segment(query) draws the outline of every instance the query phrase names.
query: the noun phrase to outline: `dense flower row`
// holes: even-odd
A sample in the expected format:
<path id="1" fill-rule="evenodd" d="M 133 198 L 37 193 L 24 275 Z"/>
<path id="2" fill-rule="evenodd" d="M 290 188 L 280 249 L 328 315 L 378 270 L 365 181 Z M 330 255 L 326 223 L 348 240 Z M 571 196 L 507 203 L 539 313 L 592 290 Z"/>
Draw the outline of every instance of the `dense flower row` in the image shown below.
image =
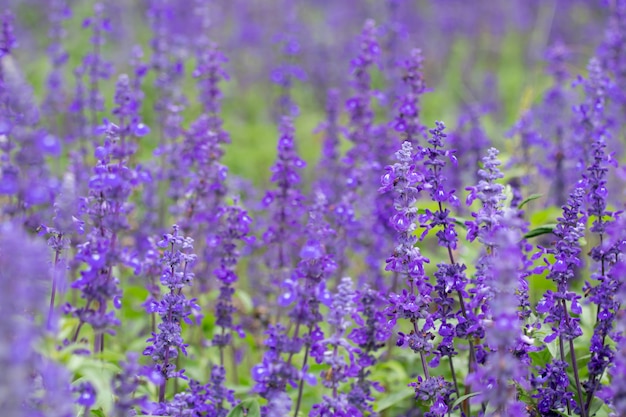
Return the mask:
<path id="1" fill-rule="evenodd" d="M 253 6 L 233 0 L 243 17 L 229 25 L 230 6 L 201 1 L 150 0 L 132 10 L 114 2 L 93 5 L 93 14 L 74 29 L 72 12 L 83 18 L 83 7 L 64 0 L 41 2 L 48 24 L 47 74 L 44 92 L 30 86 L 20 66 L 40 29 L 25 30 L 29 20 L 14 0 L 0 18 L 0 304 L 0 359 L 4 366 L 0 389 L 0 409 L 9 417 L 93 415 L 123 417 L 139 414 L 171 416 L 429 416 L 626 416 L 625 222 L 623 218 L 623 133 L 626 0 L 615 0 L 596 10 L 602 16 L 587 22 L 605 33 L 583 76 L 570 77 L 571 50 L 561 41 L 549 46 L 545 59 L 552 83 L 540 99 L 527 105 L 510 131 L 520 150 L 487 136 L 485 113 L 502 123 L 496 96 L 465 104 L 457 128 L 450 129 L 439 120 L 428 130 L 425 115 L 430 45 L 407 45 L 420 19 L 407 1 L 387 0 L 379 9 L 287 2 L 274 11 L 283 20 L 271 30 L 279 58 L 263 65 L 278 90 L 276 104 L 265 109 L 278 128 L 276 153 L 265 192 L 225 166 L 225 155 L 246 156 L 251 150 L 232 147 L 227 125 L 243 124 L 221 100 L 239 97 L 222 86 L 256 44 Z M 335 58 L 350 69 L 340 76 L 329 61 L 326 76 L 310 63 L 318 44 L 304 37 L 314 10 L 323 10 L 329 20 L 342 18 L 346 28 L 362 25 L 355 44 L 337 39 L 338 48 L 350 48 L 352 60 L 343 51 Z M 314 113 L 299 99 L 310 90 L 322 91 L 326 116 L 320 162 L 309 172 L 297 122 Z M 461 8 L 467 22 L 478 23 L 477 15 L 491 11 L 490 31 L 498 32 L 497 20 L 515 14 L 523 28 L 525 18 L 544 16 L 545 8 L 520 2 L 516 10 L 477 0 L 475 10 Z M 126 46 L 126 19 L 143 20 L 149 21 L 149 59 L 139 45 L 120 51 L 125 60 L 110 61 L 108 45 Z M 556 1 L 555 30 L 572 44 L 576 38 L 561 21 L 571 2 Z M 469 35 L 460 16 L 441 13 L 437 25 Z M 242 45 L 226 55 L 215 42 L 232 32 Z M 84 55 L 71 49 L 70 37 L 90 33 Z M 118 71 L 114 88 L 108 81 Z"/>

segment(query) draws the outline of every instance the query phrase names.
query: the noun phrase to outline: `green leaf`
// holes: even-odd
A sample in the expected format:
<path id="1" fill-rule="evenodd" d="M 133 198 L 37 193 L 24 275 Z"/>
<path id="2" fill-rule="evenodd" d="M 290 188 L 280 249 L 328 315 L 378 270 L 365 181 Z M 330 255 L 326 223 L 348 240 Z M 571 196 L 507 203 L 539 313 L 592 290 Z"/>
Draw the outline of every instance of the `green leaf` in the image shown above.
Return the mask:
<path id="1" fill-rule="evenodd" d="M 451 408 L 454 410 L 456 407 L 466 400 L 475 396 L 479 395 L 482 392 L 478 391 L 480 392 L 476 392 L 467 394 L 461 396 L 453 403 Z"/>
<path id="2" fill-rule="evenodd" d="M 601 413 L 601 408 L 602 409 L 606 407 L 607 410 L 609 408 L 608 407 L 603 401 L 596 397 L 592 399 L 592 401 L 590 406 L 588 415 L 590 416 L 594 416 L 599 417 L 598 413 L 600 413 L 603 415 L 607 415 L 605 413 Z"/>
<path id="3" fill-rule="evenodd" d="M 532 194 L 521 202 L 518 206 L 518 209 L 520 209 L 525 205 L 530 202 L 538 199 L 544 196 L 542 195 L 544 194 Z"/>
<path id="4" fill-rule="evenodd" d="M 100 409 L 96 409 L 98 410 L 91 409 L 90 412 L 93 416 L 100 417 L 106 417 L 106 414 Z"/>
<path id="5" fill-rule="evenodd" d="M 554 359 L 548 349 L 543 349 L 539 351 L 534 351 L 529 353 L 529 356 L 533 365 L 536 366 L 543 367 Z"/>
<path id="6" fill-rule="evenodd" d="M 227 417 L 260 417 L 260 407 L 256 399 L 245 399 L 230 411 Z"/>
<path id="7" fill-rule="evenodd" d="M 557 224 L 546 224 L 546 225 L 535 228 L 526 233 L 523 237 L 527 239 L 546 234 L 551 234 L 555 228 Z"/>
<path id="8" fill-rule="evenodd" d="M 415 396 L 415 390 L 409 387 L 403 387 L 403 389 L 385 396 L 385 397 L 376 403 L 375 407 L 377 412 L 380 412 L 400 403 L 407 399 Z"/>

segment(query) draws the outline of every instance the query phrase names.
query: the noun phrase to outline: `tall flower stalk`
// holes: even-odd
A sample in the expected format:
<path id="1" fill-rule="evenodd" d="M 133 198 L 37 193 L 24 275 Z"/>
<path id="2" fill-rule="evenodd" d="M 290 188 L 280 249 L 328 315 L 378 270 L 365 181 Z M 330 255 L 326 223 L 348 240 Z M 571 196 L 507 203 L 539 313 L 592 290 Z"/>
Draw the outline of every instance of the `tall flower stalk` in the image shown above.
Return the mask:
<path id="1" fill-rule="evenodd" d="M 427 357 L 433 349 L 434 327 L 432 317 L 428 312 L 431 299 L 432 287 L 424 271 L 424 264 L 430 262 L 428 258 L 424 257 L 416 245 L 418 239 L 415 234 L 418 216 L 416 204 L 419 193 L 423 188 L 424 175 L 416 167 L 414 163 L 413 147 L 407 140 L 396 154 L 397 161 L 394 165 L 385 167 L 386 172 L 381 179 L 381 192 L 395 192 L 394 207 L 396 211 L 391 221 L 398 234 L 397 245 L 392 254 L 387 260 L 386 269 L 398 273 L 408 286 L 399 293 L 390 293 L 387 311 L 391 325 L 395 326 L 398 320 L 407 319 L 412 325 L 409 335 L 399 331 L 398 346 L 407 346 L 420 355 L 423 374 L 426 380 L 430 378 L 427 362 Z"/>
<path id="2" fill-rule="evenodd" d="M 213 272 L 220 283 L 219 295 L 215 309 L 216 323 L 220 330 L 213 335 L 212 344 L 218 347 L 220 360 L 219 367 L 215 367 L 212 372 L 226 375 L 225 360 L 225 349 L 229 346 L 235 349 L 232 340 L 233 332 L 242 337 L 246 336 L 241 326 L 235 324 L 233 314 L 236 310 L 232 298 L 235 291 L 234 286 L 238 279 L 236 268 L 240 255 L 240 251 L 237 246 L 239 241 L 251 244 L 252 240 L 248 235 L 251 220 L 246 211 L 237 206 L 226 206 L 220 208 L 218 216 L 218 226 L 216 248 L 219 255 L 219 264 Z M 220 400 L 217 405 L 220 410 L 224 407 Z M 237 370 L 235 365 L 233 371 Z"/>
<path id="3" fill-rule="evenodd" d="M 349 318 L 356 312 L 355 295 L 351 278 L 344 277 L 340 282 L 335 296 L 332 302 L 328 322 L 334 330 L 331 335 L 315 343 L 311 350 L 311 356 L 315 358 L 316 362 L 326 365 L 326 369 L 321 373 L 323 385 L 331 391 L 331 395 L 324 395 L 320 403 L 313 405 L 311 413 L 311 417 L 321 417 L 329 415 L 344 415 L 361 416 L 362 414 L 358 407 L 351 403 L 349 398 L 350 394 L 340 392 L 340 384 L 347 382 L 356 375 L 358 368 L 355 362 L 355 354 L 360 351 L 352 345 L 346 337 L 347 330 L 351 324 Z"/>
<path id="4" fill-rule="evenodd" d="M 179 235 L 179 227 L 175 225 L 172 229 L 172 233 L 165 234 L 162 240 L 158 242 L 158 246 L 164 249 L 162 256 L 162 267 L 161 283 L 170 291 L 164 294 L 160 300 L 151 300 L 147 305 L 147 312 L 152 313 L 157 313 L 161 319 L 157 332 L 152 333 L 152 337 L 147 340 L 149 344 L 142 354 L 152 357 L 155 364 L 154 369 L 162 377 L 162 382 L 159 387 L 159 403 L 164 406 L 167 385 L 168 380 L 174 378 L 187 379 L 184 375 L 184 369 L 177 369 L 175 362 L 180 353 L 187 355 L 186 349 L 187 345 L 182 338 L 182 323 L 192 324 L 190 317 L 193 309 L 199 309 L 194 299 L 188 299 L 183 292 L 184 288 L 193 285 L 194 276 L 192 269 L 196 259 L 196 255 L 192 253 L 193 247 L 192 239 Z"/>
<path id="5" fill-rule="evenodd" d="M 543 323 L 551 325 L 552 332 L 543 340 L 547 343 L 551 342 L 558 337 L 559 343 L 560 359 L 546 366 L 538 379 L 539 383 L 547 382 L 546 386 L 539 389 L 538 396 L 541 400 L 538 408 L 542 412 L 566 407 L 568 412 L 573 408 L 580 407 L 581 415 L 585 412 L 583 406 L 583 398 L 573 340 L 582 335 L 578 318 L 570 314 L 567 304 L 569 301 L 571 313 L 578 315 L 582 313 L 582 309 L 578 302 L 580 296 L 570 290 L 570 284 L 574 277 L 574 271 L 581 266 L 581 250 L 579 241 L 584 235 L 586 217 L 581 213 L 584 195 L 584 190 L 578 186 L 571 194 L 567 205 L 563 207 L 563 214 L 554 232 L 557 239 L 555 246 L 546 252 L 555 255 L 555 261 L 548 268 L 549 272 L 546 278 L 555 282 L 557 286 L 557 292 L 548 290 L 537 306 L 537 313 L 547 313 Z M 565 341 L 569 344 L 572 369 L 574 373 L 578 400 L 578 404 L 573 401 L 571 393 L 567 391 L 569 385 L 558 382 L 568 379 L 566 371 L 567 364 L 564 345 Z"/>

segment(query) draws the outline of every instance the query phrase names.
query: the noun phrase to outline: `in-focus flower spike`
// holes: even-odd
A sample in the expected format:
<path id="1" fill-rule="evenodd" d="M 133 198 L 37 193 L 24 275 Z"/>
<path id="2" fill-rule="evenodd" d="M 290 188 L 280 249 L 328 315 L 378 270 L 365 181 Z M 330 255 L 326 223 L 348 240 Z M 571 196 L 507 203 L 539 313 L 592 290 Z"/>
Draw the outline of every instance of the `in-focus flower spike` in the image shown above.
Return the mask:
<path id="1" fill-rule="evenodd" d="M 350 319 L 356 311 L 355 296 L 352 279 L 344 276 L 337 287 L 337 293 L 333 299 L 327 319 L 328 324 L 332 326 L 333 332 L 330 336 L 316 342 L 311 349 L 311 355 L 318 363 L 326 365 L 326 369 L 321 372 L 322 384 L 332 391 L 332 396 L 324 395 L 321 402 L 312 406 L 310 417 L 321 417 L 331 415 L 341 416 L 346 415 L 359 417 L 363 415 L 355 405 L 351 404 L 348 398 L 349 394 L 340 391 L 340 385 L 347 382 L 358 375 L 359 366 L 355 364 L 355 353 L 360 352 L 346 339 L 346 332 L 351 323 Z"/>
<path id="2" fill-rule="evenodd" d="M 465 299 L 469 297 L 466 291 L 467 279 L 465 275 L 466 266 L 456 262 L 454 254 L 458 241 L 454 220 L 450 215 L 450 211 L 444 204 L 458 206 L 458 200 L 453 191 L 447 188 L 447 180 L 444 174 L 447 159 L 455 163 L 454 150 L 445 150 L 444 139 L 448 136 L 444 133 L 445 125 L 441 122 L 436 122 L 436 127 L 429 131 L 428 147 L 420 147 L 418 158 L 423 161 L 423 189 L 429 191 L 431 201 L 437 202 L 437 210 L 433 211 L 427 209 L 418 218 L 420 225 L 424 230 L 421 239 L 431 230 L 437 229 L 438 245 L 447 249 L 448 262 L 441 262 L 437 266 L 435 290 L 437 294 L 433 301 L 437 307 L 437 312 L 433 315 L 432 319 L 439 322 L 439 334 L 442 338 L 437 347 L 435 357 L 430 365 L 438 365 L 440 357 L 448 357 L 456 395 L 460 396 L 452 359 L 456 354 L 454 346 L 454 339 L 456 335 L 454 322 L 465 323 L 473 319 L 473 312 L 468 310 L 465 304 Z M 473 338 L 468 337 L 470 361 L 471 368 L 476 362 Z M 445 405 L 446 396 L 442 396 L 436 401 Z M 457 312 L 455 304 L 457 300 L 460 308 Z"/>
<path id="3" fill-rule="evenodd" d="M 447 190 L 444 185 L 446 180 L 442 170 L 446 164 L 446 158 L 456 164 L 455 151 L 446 149 L 443 140 L 448 136 L 444 133 L 445 125 L 441 122 L 436 122 L 436 128 L 429 130 L 431 135 L 428 141 L 429 147 L 420 147 L 418 159 L 422 160 L 425 168 L 422 188 L 428 191 L 432 200 L 438 204 L 439 209 L 436 213 L 426 210 L 424 214 L 419 217 L 420 227 L 424 228 L 421 237 L 425 237 L 428 232 L 434 228 L 441 227 L 442 229 L 437 232 L 438 244 L 443 247 L 447 247 L 450 254 L 455 249 L 458 240 L 453 220 L 449 216 L 450 212 L 447 208 L 443 210 L 443 204 L 447 203 L 453 206 L 458 206 L 458 200 L 454 193 L 455 190 Z"/>
<path id="4" fill-rule="evenodd" d="M 424 271 L 424 264 L 429 262 L 428 258 L 424 257 L 416 245 L 418 239 L 415 233 L 417 226 L 417 207 L 415 207 L 419 193 L 423 188 L 424 175 L 417 170 L 414 164 L 413 146 L 406 140 L 396 155 L 397 162 L 392 166 L 387 166 L 381 180 L 380 192 L 395 192 L 394 206 L 396 213 L 390 220 L 398 234 L 397 245 L 391 257 L 386 260 L 387 264 L 386 269 L 398 273 L 401 278 L 406 280 L 409 288 L 403 289 L 400 294 L 391 293 L 388 307 L 386 311 L 390 318 L 391 323 L 394 327 L 399 319 L 407 319 L 413 323 L 413 328 L 408 335 L 400 332 L 397 344 L 401 346 L 408 346 L 421 356 L 424 375 L 428 378 L 428 371 L 426 363 L 426 356 L 432 349 L 432 340 L 435 336 L 431 333 L 434 325 L 428 312 L 428 307 L 431 301 L 430 295 L 433 290 Z M 418 320 L 424 320 L 422 329 L 418 329 Z"/>
<path id="5" fill-rule="evenodd" d="M 599 387 L 601 378 L 612 359 L 613 351 L 607 339 L 612 329 L 615 316 L 619 309 L 619 302 L 613 297 L 619 285 L 619 278 L 610 273 L 611 265 L 617 260 L 612 256 L 613 249 L 605 239 L 609 224 L 615 224 L 615 217 L 619 214 L 607 210 L 608 185 L 607 181 L 611 157 L 605 153 L 610 136 L 603 114 L 606 90 L 606 81 L 597 61 L 591 60 L 590 66 L 589 80 L 585 82 L 586 101 L 590 108 L 583 105 L 578 108 L 581 115 L 588 115 L 587 123 L 591 123 L 591 126 L 585 126 L 585 131 L 591 141 L 587 146 L 591 152 L 586 157 L 586 168 L 581 184 L 586 190 L 586 215 L 593 220 L 590 231 L 598 235 L 600 241 L 591 251 L 591 257 L 595 264 L 596 271 L 590 277 L 599 283 L 594 287 L 591 280 L 584 283 L 583 290 L 588 295 L 589 301 L 597 306 L 596 323 L 591 341 L 591 357 L 588 363 L 589 375 L 584 384 L 587 395 L 585 407 L 588 411 L 595 394 Z"/>
<path id="6" fill-rule="evenodd" d="M 581 297 L 570 289 L 570 283 L 574 278 L 575 271 L 581 266 L 581 249 L 579 241 L 584 236 L 586 217 L 581 213 L 584 196 L 584 189 L 578 186 L 570 195 L 567 205 L 563 207 L 563 215 L 558 220 L 558 224 L 553 232 L 557 239 L 554 248 L 549 249 L 545 252 L 555 256 L 555 261 L 547 267 L 549 271 L 546 278 L 554 281 L 557 286 L 557 292 L 548 290 L 537 306 L 537 312 L 541 314 L 547 313 L 543 323 L 551 325 L 552 332 L 543 340 L 548 344 L 559 336 L 560 359 L 546 365 L 533 380 L 533 385 L 537 386 L 540 411 L 544 413 L 557 409 L 564 410 L 576 409 L 581 405 L 583 400 L 573 340 L 582 335 L 579 318 L 572 316 L 568 310 L 567 304 L 569 301 L 571 312 L 577 315 L 582 314 L 582 309 L 578 301 Z M 569 381 L 566 370 L 568 366 L 564 348 L 565 340 L 569 344 L 572 367 L 575 376 L 578 404 L 573 399 L 573 393 L 568 391 Z"/>
<path id="7" fill-rule="evenodd" d="M 97 163 L 88 182 L 89 194 L 84 200 L 85 213 L 90 219 L 90 230 L 84 242 L 79 245 L 75 260 L 88 266 L 80 272 L 81 277 L 72 284 L 73 288 L 82 290 L 81 297 L 86 300 L 83 307 L 66 305 L 66 311 L 79 319 L 79 324 L 74 335 L 74 342 L 78 337 L 82 326 L 86 323 L 92 326 L 96 334 L 95 345 L 96 352 L 103 349 L 104 333 L 114 334 L 112 327 L 119 324 L 114 312 L 108 310 L 110 300 L 117 310 L 121 307 L 121 291 L 118 280 L 113 271 L 116 266 L 125 265 L 135 268 L 136 264 L 129 252 L 124 249 L 122 243 L 122 233 L 129 229 L 128 217 L 133 208 L 129 201 L 130 196 L 140 180 L 136 171 L 129 168 L 128 162 L 138 146 L 129 139 L 137 133 L 130 130 L 138 118 L 137 111 L 129 78 L 125 75 L 121 75 L 116 86 L 114 113 L 119 120 L 119 126 L 106 120 L 97 133 L 104 133 L 103 146 L 97 146 L 94 153 Z"/>
<path id="8" fill-rule="evenodd" d="M 200 309 L 194 299 L 188 299 L 183 292 L 184 288 L 192 286 L 194 277 L 192 269 L 197 257 L 193 252 L 193 239 L 179 235 L 179 228 L 175 225 L 172 229 L 172 233 L 165 234 L 162 240 L 158 242 L 158 246 L 164 249 L 162 256 L 162 268 L 161 284 L 168 288 L 169 292 L 165 293 L 160 300 L 152 300 L 147 303 L 147 312 L 156 313 L 162 318 L 156 333 L 152 333 L 152 337 L 147 340 L 149 344 L 142 354 L 152 358 L 155 363 L 154 368 L 163 380 L 159 388 L 159 403 L 164 403 L 167 381 L 172 378 L 188 379 L 184 375 L 184 369 L 177 369 L 175 361 L 180 352 L 187 354 L 186 347 L 188 346 L 181 337 L 182 323 L 193 324 L 190 318 L 192 311 Z"/>
<path id="9" fill-rule="evenodd" d="M 519 287 L 520 277 L 524 268 L 525 258 L 520 243 L 523 225 L 515 210 L 505 209 L 496 228 L 491 231 L 489 238 L 493 245 L 494 256 L 485 259 L 489 264 L 488 280 L 495 294 L 488 302 L 492 317 L 491 322 L 485 329 L 485 341 L 491 350 L 484 365 L 475 369 L 467 378 L 475 392 L 481 392 L 475 399 L 485 403 L 492 412 L 488 416 L 513 415 L 526 416 L 528 413 L 524 404 L 518 400 L 516 387 L 520 385 L 523 389 L 528 387 L 528 373 L 523 362 L 514 355 L 519 341 L 522 337 L 522 323 L 519 317 L 518 308 L 519 302 L 516 293 Z"/>
<path id="10" fill-rule="evenodd" d="M 396 115 L 393 122 L 391 123 L 394 130 L 400 133 L 404 140 L 411 142 L 414 146 L 418 145 L 420 139 L 426 138 L 426 128 L 422 124 L 420 120 L 421 105 L 420 104 L 421 97 L 426 91 L 423 73 L 423 59 L 421 49 L 413 49 L 409 57 L 402 65 L 404 72 L 402 79 L 406 93 L 398 98 L 396 105 Z"/>

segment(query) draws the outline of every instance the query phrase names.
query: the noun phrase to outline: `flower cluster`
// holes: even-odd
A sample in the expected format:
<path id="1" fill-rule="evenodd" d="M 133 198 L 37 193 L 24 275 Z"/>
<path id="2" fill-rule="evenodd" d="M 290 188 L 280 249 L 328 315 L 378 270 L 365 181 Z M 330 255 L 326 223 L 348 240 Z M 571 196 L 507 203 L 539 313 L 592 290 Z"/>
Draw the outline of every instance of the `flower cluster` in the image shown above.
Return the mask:
<path id="1" fill-rule="evenodd" d="M 623 213 L 626 148 L 621 141 L 626 103 L 626 0 L 537 2 L 476 0 L 468 2 L 362 1 L 194 1 L 97 2 L 86 5 L 64 0 L 7 0 L 0 11 L 0 363 L 0 415 L 41 417 L 157 415 L 195 417 L 401 416 L 450 417 L 556 416 L 607 417 L 626 415 L 625 225 Z M 545 50 L 522 33 L 549 17 L 550 31 Z M 437 115 L 456 118 L 457 126 L 425 125 Z M 274 121 L 279 129 L 275 152 L 267 146 Z M 522 74 L 532 74 L 533 84 L 519 84 Z M 598 48 L 589 49 L 590 34 L 597 35 Z"/>
<path id="2" fill-rule="evenodd" d="M 156 313 L 162 318 L 157 330 L 147 341 L 149 344 L 142 354 L 152 358 L 155 363 L 155 369 L 163 380 L 159 390 L 159 402 L 164 402 L 167 380 L 173 378 L 185 378 L 183 369 L 177 369 L 175 360 L 181 352 L 186 355 L 186 345 L 181 335 L 182 323 L 192 324 L 190 317 L 193 309 L 200 309 L 194 299 L 188 299 L 183 292 L 184 288 L 192 285 L 194 276 L 192 269 L 197 257 L 192 253 L 193 247 L 193 239 L 179 235 L 179 227 L 175 225 L 172 229 L 172 233 L 165 234 L 157 245 L 163 249 L 161 284 L 170 291 L 164 294 L 160 300 L 148 300 L 146 310 L 150 313 Z"/>

